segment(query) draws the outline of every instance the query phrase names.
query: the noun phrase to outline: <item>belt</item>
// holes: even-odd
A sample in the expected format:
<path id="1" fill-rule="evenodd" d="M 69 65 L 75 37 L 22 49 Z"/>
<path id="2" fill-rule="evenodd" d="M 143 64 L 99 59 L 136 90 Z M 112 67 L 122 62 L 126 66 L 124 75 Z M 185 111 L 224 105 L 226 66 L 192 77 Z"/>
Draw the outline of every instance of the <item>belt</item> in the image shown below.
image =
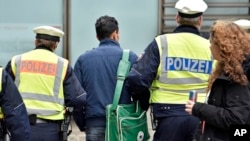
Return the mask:
<path id="1" fill-rule="evenodd" d="M 35 115 L 33 114 L 31 115 L 29 115 L 29 120 L 31 125 L 34 125 L 38 123 L 53 123 L 60 124 L 61 120 L 52 120 L 39 118 Z"/>
<path id="2" fill-rule="evenodd" d="M 36 119 L 36 123 L 53 123 L 60 124 L 61 122 L 61 120 L 51 120 L 38 118 Z"/>
<path id="3" fill-rule="evenodd" d="M 36 119 L 36 123 L 48 123 L 53 122 L 51 120 L 47 120 L 38 118 Z"/>

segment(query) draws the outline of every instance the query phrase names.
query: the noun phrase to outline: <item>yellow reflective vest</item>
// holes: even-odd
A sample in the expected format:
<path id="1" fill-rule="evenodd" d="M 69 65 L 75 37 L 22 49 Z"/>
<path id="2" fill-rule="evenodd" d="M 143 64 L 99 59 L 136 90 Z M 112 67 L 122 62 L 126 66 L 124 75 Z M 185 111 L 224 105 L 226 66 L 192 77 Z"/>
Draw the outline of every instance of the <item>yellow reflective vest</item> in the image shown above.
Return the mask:
<path id="1" fill-rule="evenodd" d="M 0 93 L 2 90 L 2 72 L 3 70 L 0 66 Z M 0 119 L 3 119 L 4 116 L 1 108 L 0 109 Z"/>
<path id="2" fill-rule="evenodd" d="M 22 97 L 26 106 L 28 114 L 36 114 L 40 118 L 52 120 L 62 120 L 64 117 L 64 98 L 63 85 L 63 81 L 65 77 L 68 64 L 68 61 L 47 50 L 41 49 L 36 49 L 29 52 L 19 55 L 12 57 L 11 64 L 12 70 L 15 76 L 15 82 Z"/>
<path id="3" fill-rule="evenodd" d="M 209 75 L 211 74 L 213 66 L 212 55 L 209 47 L 210 45 L 209 41 L 197 35 L 190 33 L 175 33 L 173 34 L 168 34 L 157 36 L 155 39 L 157 43 L 159 51 L 161 61 L 158 70 L 156 79 L 153 82 L 151 88 L 151 94 L 150 101 L 151 103 L 174 104 L 184 104 L 188 101 L 189 92 L 192 90 L 196 90 L 198 93 L 198 101 L 204 102 L 206 97 L 205 91 L 208 83 Z"/>

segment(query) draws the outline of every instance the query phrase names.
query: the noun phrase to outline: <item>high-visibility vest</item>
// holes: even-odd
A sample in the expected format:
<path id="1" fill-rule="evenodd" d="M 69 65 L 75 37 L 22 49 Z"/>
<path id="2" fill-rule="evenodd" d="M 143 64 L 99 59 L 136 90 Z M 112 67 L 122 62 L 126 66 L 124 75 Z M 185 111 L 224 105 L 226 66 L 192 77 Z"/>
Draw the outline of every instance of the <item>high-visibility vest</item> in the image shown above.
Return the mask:
<path id="1" fill-rule="evenodd" d="M 155 39 L 157 43 L 159 51 L 161 61 L 159 65 L 156 79 L 153 82 L 151 88 L 151 94 L 150 101 L 151 103 L 178 104 L 184 104 L 187 102 L 189 93 L 192 90 L 196 90 L 198 93 L 198 101 L 204 102 L 206 96 L 205 92 L 208 82 L 209 76 L 212 71 L 213 61 L 211 52 L 209 48 L 210 44 L 208 40 L 196 35 L 189 33 L 176 33 L 174 34 L 168 34 L 157 36 Z"/>
<path id="2" fill-rule="evenodd" d="M 0 92 L 2 92 L 2 72 L 3 70 L 0 66 Z M 3 119 L 4 115 L 3 114 L 1 106 L 0 108 L 0 119 Z"/>
<path id="3" fill-rule="evenodd" d="M 60 120 L 64 118 L 64 98 L 63 85 L 63 81 L 65 77 L 68 64 L 68 61 L 47 50 L 41 49 L 36 49 L 29 52 L 25 53 L 21 55 L 14 56 L 11 61 L 11 65 L 13 72 L 15 76 L 15 83 L 23 99 L 27 109 L 28 114 L 36 114 L 40 118 L 54 120 Z"/>

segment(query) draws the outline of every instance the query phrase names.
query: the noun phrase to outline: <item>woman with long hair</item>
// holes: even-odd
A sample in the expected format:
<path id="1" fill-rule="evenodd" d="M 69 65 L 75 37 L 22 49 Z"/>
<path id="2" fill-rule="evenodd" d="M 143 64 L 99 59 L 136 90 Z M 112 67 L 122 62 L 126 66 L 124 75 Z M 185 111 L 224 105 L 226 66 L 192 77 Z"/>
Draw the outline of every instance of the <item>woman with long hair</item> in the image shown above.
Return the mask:
<path id="1" fill-rule="evenodd" d="M 249 34 L 233 22 L 224 20 L 217 20 L 212 26 L 210 32 L 210 41 L 211 45 L 210 48 L 214 58 L 217 62 L 216 66 L 213 72 L 210 77 L 208 86 L 207 90 L 208 94 L 206 103 L 201 103 L 189 101 L 188 100 L 185 111 L 194 116 L 198 117 L 201 121 L 200 127 L 196 131 L 194 138 L 195 141 L 203 141 L 207 140 L 218 141 L 230 141 L 230 127 L 240 125 L 245 125 L 250 123 L 249 116 L 250 118 L 250 92 L 248 86 L 248 80 L 244 70 L 243 64 L 247 61 L 247 57 L 250 53 L 250 39 Z"/>

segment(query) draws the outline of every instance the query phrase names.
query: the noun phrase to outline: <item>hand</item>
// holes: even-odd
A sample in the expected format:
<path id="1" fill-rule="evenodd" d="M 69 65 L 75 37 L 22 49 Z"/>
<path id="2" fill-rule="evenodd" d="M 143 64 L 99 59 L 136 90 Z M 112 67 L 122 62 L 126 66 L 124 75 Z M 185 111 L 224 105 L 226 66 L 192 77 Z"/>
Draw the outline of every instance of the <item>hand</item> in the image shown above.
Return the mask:
<path id="1" fill-rule="evenodd" d="M 142 57 L 144 54 L 144 52 L 139 55 L 137 60 L 135 61 L 139 61 Z"/>
<path id="2" fill-rule="evenodd" d="M 187 112 L 191 115 L 192 115 L 192 111 L 193 105 L 196 103 L 190 100 L 186 102 L 188 103 L 184 106 L 186 107 L 185 110 Z"/>

